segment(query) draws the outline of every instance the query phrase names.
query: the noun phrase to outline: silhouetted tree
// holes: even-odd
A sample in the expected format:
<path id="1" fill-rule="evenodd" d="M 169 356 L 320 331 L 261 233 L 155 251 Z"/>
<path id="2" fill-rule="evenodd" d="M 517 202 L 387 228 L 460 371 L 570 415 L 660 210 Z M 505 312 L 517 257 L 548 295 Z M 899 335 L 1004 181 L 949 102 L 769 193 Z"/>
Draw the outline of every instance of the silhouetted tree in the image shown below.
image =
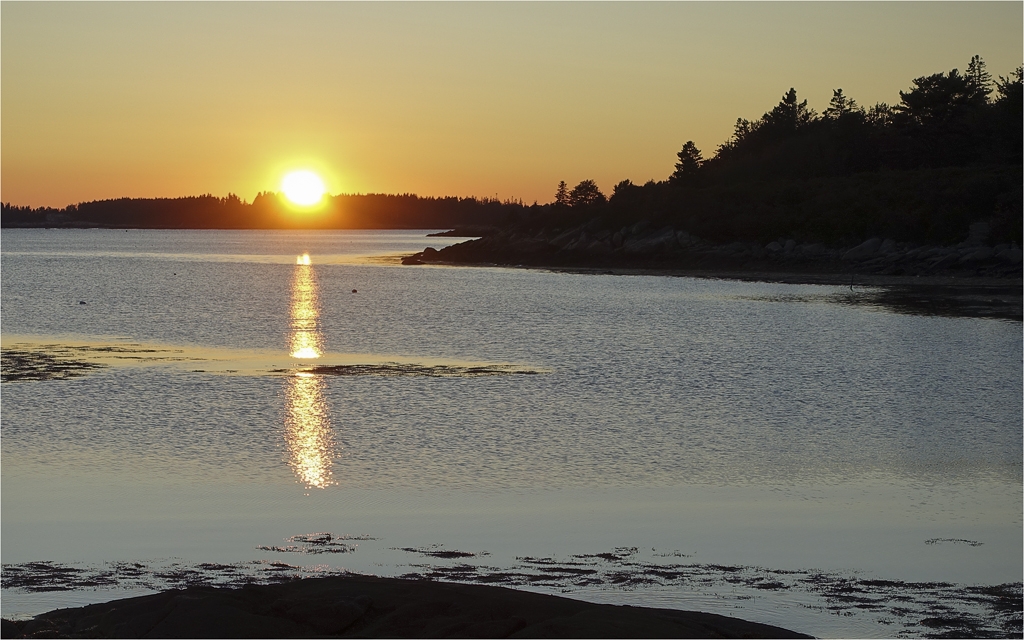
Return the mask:
<path id="1" fill-rule="evenodd" d="M 980 56 L 976 55 L 972 57 L 965 75 L 971 95 L 972 101 L 981 104 L 987 104 L 989 95 L 992 93 L 992 76 L 987 72 L 985 63 Z"/>
<path id="2" fill-rule="evenodd" d="M 833 96 L 828 107 L 823 113 L 824 118 L 830 120 L 838 120 L 846 116 L 857 114 L 863 115 L 864 111 L 854 100 L 849 98 L 843 94 L 843 90 L 840 88 L 833 90 Z"/>
<path id="3" fill-rule="evenodd" d="M 1007 77 L 1000 76 L 996 83 L 996 96 L 993 107 L 998 133 L 996 139 L 1000 142 L 1001 151 L 1006 160 L 1020 164 L 1022 157 L 1022 137 L 1024 126 L 1024 67 L 1019 67 Z"/>
<path id="4" fill-rule="evenodd" d="M 867 111 L 865 119 L 867 123 L 873 126 L 881 128 L 890 127 L 893 123 L 894 111 L 892 107 L 885 103 L 877 103 Z"/>
<path id="5" fill-rule="evenodd" d="M 675 165 L 675 170 L 669 179 L 672 184 L 679 185 L 692 185 L 696 183 L 700 169 L 704 161 L 701 153 L 692 140 L 686 142 L 677 156 L 679 161 Z"/>
<path id="6" fill-rule="evenodd" d="M 633 183 L 630 179 L 625 179 L 615 185 L 610 201 L 614 205 L 619 208 L 626 207 L 633 207 L 641 200 L 645 191 L 655 183 L 651 182 L 642 187 Z"/>
<path id="7" fill-rule="evenodd" d="M 594 181 L 589 179 L 582 181 L 571 190 L 569 194 L 569 202 L 572 207 L 586 206 L 605 202 L 606 198 Z"/>
<path id="8" fill-rule="evenodd" d="M 556 191 L 554 204 L 557 206 L 570 206 L 570 196 L 566 182 L 564 180 L 559 182 Z"/>
<path id="9" fill-rule="evenodd" d="M 750 135 L 754 129 L 754 123 L 742 118 L 737 118 L 732 137 L 724 143 L 720 144 L 716 152 L 716 159 L 726 157 L 736 151 L 739 147 Z"/>
<path id="10" fill-rule="evenodd" d="M 962 115 L 972 106 L 977 106 L 977 95 L 971 82 L 956 69 L 952 69 L 949 73 L 938 73 L 918 78 L 913 81 L 914 86 L 909 92 L 899 91 L 901 102 L 894 110 L 901 116 L 900 121 L 905 125 L 935 125 L 953 120 Z"/>
<path id="11" fill-rule="evenodd" d="M 613 198 L 624 194 L 634 189 L 639 188 L 632 181 L 628 179 L 624 179 L 618 183 L 614 187 L 612 196 Z"/>
<path id="12" fill-rule="evenodd" d="M 1007 77 L 1000 76 L 996 84 L 996 90 L 997 96 L 995 102 L 996 107 L 1005 108 L 1018 113 L 1021 111 L 1022 103 L 1022 97 L 1024 97 L 1024 67 L 1019 67 Z"/>
<path id="13" fill-rule="evenodd" d="M 783 97 L 779 104 L 763 117 L 764 123 L 774 129 L 790 132 L 795 131 L 813 121 L 816 117 L 816 113 L 807 107 L 807 101 L 798 102 L 796 89 L 791 88 Z"/>

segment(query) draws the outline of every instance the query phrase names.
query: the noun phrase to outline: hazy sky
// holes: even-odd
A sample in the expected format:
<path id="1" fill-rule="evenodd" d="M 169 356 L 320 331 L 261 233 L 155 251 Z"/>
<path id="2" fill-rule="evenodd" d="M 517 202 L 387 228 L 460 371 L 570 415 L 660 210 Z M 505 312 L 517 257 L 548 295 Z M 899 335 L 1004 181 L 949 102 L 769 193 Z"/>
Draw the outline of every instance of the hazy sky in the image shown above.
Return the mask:
<path id="1" fill-rule="evenodd" d="M 972 54 L 981 54 L 993 75 L 1006 75 L 1022 63 L 1024 15 L 1022 2 L 788 3 L 195 3 L 68 3 L 4 2 L 0 4 L 0 82 L 2 149 L 2 200 L 20 205 L 59 206 L 92 199 L 236 193 L 248 201 L 260 190 L 277 190 L 284 170 L 301 166 L 321 171 L 332 193 L 389 192 L 551 200 L 558 180 L 595 179 L 606 192 L 625 177 L 637 182 L 668 177 L 680 146 L 691 138 L 708 157 L 731 133 L 736 117 L 755 119 L 775 105 L 791 86 L 820 113 L 837 87 L 862 104 L 895 103 L 914 77 L 966 66 Z"/>

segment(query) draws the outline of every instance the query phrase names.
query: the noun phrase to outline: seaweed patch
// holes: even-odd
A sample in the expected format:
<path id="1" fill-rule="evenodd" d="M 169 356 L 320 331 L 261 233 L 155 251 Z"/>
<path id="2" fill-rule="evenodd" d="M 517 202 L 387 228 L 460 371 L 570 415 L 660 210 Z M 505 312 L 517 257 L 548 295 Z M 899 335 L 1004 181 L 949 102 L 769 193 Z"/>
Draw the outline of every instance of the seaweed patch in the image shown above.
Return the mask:
<path id="1" fill-rule="evenodd" d="M 275 561 L 258 560 L 231 564 L 204 563 L 188 564 L 174 561 L 150 563 L 132 562 L 109 562 L 98 565 L 84 565 L 47 562 L 34 562 L 19 564 L 3 564 L 1 587 L 29 592 L 63 591 L 108 588 L 148 589 L 153 590 L 179 589 L 191 586 L 216 586 L 237 587 L 249 584 L 266 584 L 324 575 L 344 575 L 348 571 L 323 566 L 303 567 Z"/>
<path id="2" fill-rule="evenodd" d="M 426 547 L 414 548 L 410 547 L 396 548 L 391 549 L 397 550 L 443 559 L 451 559 L 466 558 L 489 555 L 488 551 L 476 553 L 444 549 L 443 545 L 436 544 Z"/>
<path id="3" fill-rule="evenodd" d="M 933 538 L 925 541 L 925 544 L 932 545 L 943 543 L 962 544 L 973 547 L 983 546 L 983 542 L 957 538 Z"/>
<path id="4" fill-rule="evenodd" d="M 369 541 L 378 539 L 367 535 L 354 536 L 346 535 L 337 536 L 327 532 L 317 532 L 319 533 L 303 534 L 291 536 L 285 541 L 293 543 L 286 546 L 268 545 L 257 545 L 256 550 L 286 553 L 321 554 L 335 554 L 352 553 L 356 551 L 359 545 L 356 541 Z"/>
<path id="5" fill-rule="evenodd" d="M 568 593 L 584 588 L 633 591 L 656 587 L 682 587 L 685 593 L 741 601 L 764 597 L 769 592 L 797 595 L 806 608 L 841 617 L 868 616 L 883 626 L 902 628 L 898 633 L 885 635 L 928 637 L 998 637 L 1019 636 L 1022 629 L 1022 608 L 1024 589 L 1021 582 L 990 586 L 967 586 L 944 582 L 910 582 L 875 579 L 811 570 L 776 570 L 760 567 L 706 563 L 668 563 L 644 561 L 635 547 L 618 547 L 609 552 L 574 554 L 565 560 L 549 557 L 517 557 L 513 567 L 496 567 L 463 562 L 453 565 L 412 565 L 404 577 L 513 586 L 536 586 Z M 686 557 L 679 553 L 659 554 L 653 549 L 651 558 Z"/>
<path id="6" fill-rule="evenodd" d="M 7 382 L 54 380 L 66 379 L 85 375 L 91 371 L 106 366 L 99 363 L 83 361 L 38 351 L 25 350 L 14 348 L 5 348 L 0 353 L 0 381 Z"/>
<path id="7" fill-rule="evenodd" d="M 455 378 L 513 375 L 538 375 L 541 371 L 511 365 L 495 364 L 473 365 L 449 365 L 445 364 L 429 365 L 410 363 L 387 362 L 375 364 L 359 364 L 317 365 L 301 369 L 300 373 L 327 376 L 369 376 L 392 377 L 432 377 Z M 272 373 L 295 373 L 289 369 L 275 369 Z"/>

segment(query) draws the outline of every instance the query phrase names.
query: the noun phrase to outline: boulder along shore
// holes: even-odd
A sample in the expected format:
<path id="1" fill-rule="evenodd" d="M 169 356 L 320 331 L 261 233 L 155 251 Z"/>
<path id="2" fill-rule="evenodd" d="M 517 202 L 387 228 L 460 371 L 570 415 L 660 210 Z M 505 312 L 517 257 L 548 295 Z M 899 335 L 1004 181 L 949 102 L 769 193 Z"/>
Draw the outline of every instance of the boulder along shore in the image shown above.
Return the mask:
<path id="1" fill-rule="evenodd" d="M 310 578 L 268 585 L 251 585 L 238 588 L 193 587 L 76 608 L 54 610 L 26 621 L 3 621 L 2 637 L 104 637 L 117 638 L 254 637 L 277 638 L 318 637 L 548 637 L 803 638 L 812 637 L 778 627 L 707 613 L 590 603 L 557 596 L 518 591 L 502 587 L 356 575 Z"/>

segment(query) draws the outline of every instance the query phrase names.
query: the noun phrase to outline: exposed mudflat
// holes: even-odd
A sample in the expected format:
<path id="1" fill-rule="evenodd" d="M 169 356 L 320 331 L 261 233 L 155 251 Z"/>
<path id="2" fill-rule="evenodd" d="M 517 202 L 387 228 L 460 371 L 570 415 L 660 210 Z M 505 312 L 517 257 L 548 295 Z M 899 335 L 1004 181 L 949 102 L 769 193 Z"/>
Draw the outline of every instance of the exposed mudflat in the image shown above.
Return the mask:
<path id="1" fill-rule="evenodd" d="M 2 382 L 57 380 L 79 377 L 110 367 L 170 366 L 186 372 L 222 375 L 324 376 L 429 377 L 475 377 L 542 374 L 545 370 L 515 364 L 439 360 L 434 358 L 397 357 L 368 354 L 323 354 L 314 361 L 291 357 L 287 353 L 124 343 L 110 343 L 54 342 L 18 336 L 5 339 L 0 355 L 2 359 Z"/>

